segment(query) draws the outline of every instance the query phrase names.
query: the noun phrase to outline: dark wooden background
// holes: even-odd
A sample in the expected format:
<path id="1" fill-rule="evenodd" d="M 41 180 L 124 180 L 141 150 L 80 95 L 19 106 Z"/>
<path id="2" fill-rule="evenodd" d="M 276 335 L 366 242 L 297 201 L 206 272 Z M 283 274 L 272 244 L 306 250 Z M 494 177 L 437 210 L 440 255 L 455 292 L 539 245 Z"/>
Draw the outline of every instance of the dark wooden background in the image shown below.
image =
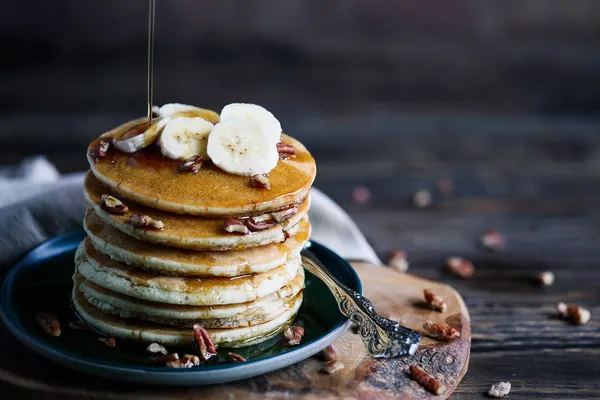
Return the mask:
<path id="1" fill-rule="evenodd" d="M 285 131 L 303 140 L 319 161 L 317 185 L 350 212 L 383 259 L 393 247 L 407 250 L 412 273 L 452 284 L 464 297 L 473 318 L 471 367 L 453 399 L 481 398 L 494 382 L 508 379 L 513 385 L 510 399 L 600 399 L 600 235 L 600 2 L 593 0 L 531 0 L 359 1 L 223 1 L 203 2 L 158 0 L 155 97 L 158 104 L 174 101 L 196 104 L 217 109 L 232 101 L 256 102 L 272 110 L 282 122 Z M 145 113 L 145 1 L 55 1 L 5 4 L 0 17 L 0 88 L 0 164 L 14 163 L 29 155 L 44 154 L 65 173 L 86 168 L 83 150 L 89 140 L 123 120 Z M 575 328 L 553 317 L 557 301 L 581 304 L 592 311 L 592 322 Z M 475 278 L 464 282 L 445 274 L 441 266 L 445 258 L 456 254 L 471 259 L 477 267 Z M 495 228 L 506 236 L 507 248 L 497 255 L 484 252 L 476 245 L 480 233 L 487 228 Z M 434 192 L 433 207 L 417 211 L 410 204 L 410 196 L 421 188 Z M 528 278 L 543 270 L 555 271 L 556 285 L 544 289 L 531 286 Z M 453 198 L 435 196 L 436 181 L 451 178 L 457 186 Z M 354 204 L 350 192 L 359 184 L 373 191 L 369 204 Z M 0 384 L 3 394 L 22 394 L 18 390 Z"/>

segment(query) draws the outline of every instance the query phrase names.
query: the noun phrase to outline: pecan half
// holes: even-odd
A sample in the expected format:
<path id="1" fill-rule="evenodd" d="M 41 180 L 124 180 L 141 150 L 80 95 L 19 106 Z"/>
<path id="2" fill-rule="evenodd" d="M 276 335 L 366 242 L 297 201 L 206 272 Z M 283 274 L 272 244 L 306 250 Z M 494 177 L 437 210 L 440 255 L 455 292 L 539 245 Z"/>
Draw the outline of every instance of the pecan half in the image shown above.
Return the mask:
<path id="1" fill-rule="evenodd" d="M 226 218 L 223 225 L 223 230 L 228 233 L 240 233 L 246 235 L 250 233 L 248 228 L 240 219 L 236 218 Z"/>
<path id="2" fill-rule="evenodd" d="M 296 214 L 298 210 L 298 208 L 297 207 L 293 207 L 285 210 L 277 211 L 270 213 L 270 215 L 276 222 L 280 223 L 290 218 Z"/>
<path id="3" fill-rule="evenodd" d="M 69 328 L 73 330 L 90 330 L 91 327 L 90 326 L 87 322 L 79 320 L 75 320 L 77 321 L 71 321 L 69 324 Z"/>
<path id="4" fill-rule="evenodd" d="M 247 360 L 242 356 L 236 353 L 231 353 L 231 351 L 228 355 L 229 361 L 235 363 L 242 362 L 246 362 Z"/>
<path id="5" fill-rule="evenodd" d="M 127 206 L 123 202 L 117 198 L 111 195 L 103 194 L 101 197 L 101 207 L 105 210 L 113 214 L 122 215 L 126 214 L 129 210 Z"/>
<path id="6" fill-rule="evenodd" d="M 177 359 L 179 360 L 168 361 L 165 363 L 166 367 L 171 368 L 191 368 L 195 366 L 195 365 L 191 360 L 187 359 Z"/>
<path id="7" fill-rule="evenodd" d="M 511 389 L 511 383 L 507 381 L 508 382 L 499 382 L 493 385 L 492 386 L 488 392 L 488 395 L 493 398 L 502 398 L 508 395 Z"/>
<path id="8" fill-rule="evenodd" d="M 344 364 L 341 362 L 337 360 L 333 360 L 326 363 L 325 364 L 323 368 L 324 372 L 331 375 L 335 374 L 340 371 L 344 369 Z"/>
<path id="9" fill-rule="evenodd" d="M 396 270 L 401 272 L 405 272 L 408 270 L 409 266 L 407 259 L 406 253 L 402 251 L 398 250 L 394 250 L 390 252 L 390 257 L 388 260 L 388 265 Z"/>
<path id="10" fill-rule="evenodd" d="M 262 174 L 258 174 L 260 175 L 255 175 L 250 178 L 250 186 L 257 188 L 260 188 L 270 190 L 271 186 L 269 178 L 266 175 Z"/>
<path id="11" fill-rule="evenodd" d="M 410 365 L 409 367 L 410 377 L 427 390 L 432 393 L 438 395 L 444 392 L 446 388 L 443 384 L 436 379 L 421 368 L 415 365 Z"/>
<path id="12" fill-rule="evenodd" d="M 568 307 L 566 303 L 562 302 L 559 302 L 556 307 L 556 309 L 557 313 L 560 318 L 566 318 L 567 316 L 567 311 Z"/>
<path id="13" fill-rule="evenodd" d="M 181 361 L 186 362 L 190 362 L 195 366 L 199 365 L 200 363 L 200 358 L 197 356 L 196 355 L 184 354 L 181 359 Z"/>
<path id="14" fill-rule="evenodd" d="M 206 329 L 198 324 L 193 325 L 194 342 L 197 353 L 200 357 L 203 362 L 207 361 L 209 359 L 216 354 L 216 348 L 210 335 Z"/>
<path id="15" fill-rule="evenodd" d="M 251 232 L 255 232 L 265 230 L 270 228 L 278 224 L 274 221 L 269 222 L 265 221 L 266 222 L 261 222 L 257 221 L 254 217 L 251 217 L 245 220 L 245 224 Z"/>
<path id="16" fill-rule="evenodd" d="M 453 328 L 448 325 L 431 321 L 427 321 L 423 326 L 423 329 L 426 331 L 427 335 L 435 339 L 445 341 L 449 341 L 460 337 L 460 332 L 454 328 Z"/>
<path id="17" fill-rule="evenodd" d="M 458 276 L 464 279 L 471 277 L 474 273 L 474 267 L 472 263 L 464 259 L 457 257 L 452 257 L 446 260 L 446 267 L 449 271 Z"/>
<path id="18" fill-rule="evenodd" d="M 35 316 L 36 320 L 45 333 L 51 336 L 58 337 L 61 335 L 60 323 L 57 317 L 53 314 L 46 312 L 38 312 Z"/>
<path id="19" fill-rule="evenodd" d="M 590 311 L 577 305 L 578 306 L 568 306 L 566 314 L 570 322 L 576 325 L 582 325 L 588 323 L 591 318 L 591 314 Z"/>
<path id="20" fill-rule="evenodd" d="M 325 361 L 332 361 L 336 359 L 337 355 L 337 354 L 333 345 L 330 345 L 323 349 L 320 353 L 322 357 Z"/>
<path id="21" fill-rule="evenodd" d="M 279 159 L 283 159 L 288 158 L 294 155 L 295 155 L 296 150 L 294 146 L 289 144 L 286 144 L 282 142 L 278 142 L 277 145 L 277 150 L 279 154 Z"/>
<path id="22" fill-rule="evenodd" d="M 549 286 L 553 284 L 555 279 L 555 274 L 550 271 L 546 271 L 539 273 L 535 278 L 535 284 L 541 286 Z"/>
<path id="23" fill-rule="evenodd" d="M 153 354 L 158 354 L 167 355 L 168 353 L 167 349 L 162 345 L 158 343 L 151 343 L 151 344 L 147 346 L 146 351 Z"/>
<path id="24" fill-rule="evenodd" d="M 305 332 L 303 327 L 296 326 L 289 326 L 284 330 L 283 334 L 286 340 L 284 344 L 291 346 L 300 344 L 302 338 Z"/>
<path id="25" fill-rule="evenodd" d="M 157 230 L 162 230 L 164 227 L 164 223 L 161 221 L 152 218 L 146 215 L 136 214 L 131 214 L 130 221 L 131 225 L 137 228 L 149 228 Z"/>
<path id="26" fill-rule="evenodd" d="M 436 294 L 436 293 L 429 289 L 424 289 L 424 297 L 427 304 L 431 306 L 438 311 L 442 312 L 442 313 L 446 311 L 447 309 L 447 304 L 448 303 L 444 302 L 443 298 Z"/>
<path id="27" fill-rule="evenodd" d="M 203 157 L 198 155 L 196 155 L 187 159 L 180 165 L 179 170 L 181 172 L 189 172 L 194 173 L 194 174 L 198 172 L 202 166 L 203 161 Z"/>
<path id="28" fill-rule="evenodd" d="M 116 347 L 116 339 L 113 337 L 101 337 L 97 339 L 107 346 L 107 347 L 114 348 Z"/>
<path id="29" fill-rule="evenodd" d="M 101 158 L 105 157 L 110 146 L 110 143 L 102 140 L 102 142 L 101 140 L 98 146 L 97 146 L 93 149 L 91 154 L 95 159 L 97 161 Z"/>
<path id="30" fill-rule="evenodd" d="M 160 364 L 164 364 L 168 362 L 173 361 L 179 360 L 179 357 L 177 353 L 170 353 L 172 354 L 168 354 L 157 356 L 152 357 L 152 359 L 155 363 Z"/>

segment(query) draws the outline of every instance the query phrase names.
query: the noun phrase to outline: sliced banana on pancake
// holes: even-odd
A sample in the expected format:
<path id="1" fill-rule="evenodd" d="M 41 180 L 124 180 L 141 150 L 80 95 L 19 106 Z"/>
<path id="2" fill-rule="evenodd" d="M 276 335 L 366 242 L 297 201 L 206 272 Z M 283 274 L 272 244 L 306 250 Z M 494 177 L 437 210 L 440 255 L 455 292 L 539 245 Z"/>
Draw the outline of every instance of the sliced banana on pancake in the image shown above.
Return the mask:
<path id="1" fill-rule="evenodd" d="M 199 117 L 211 122 L 216 123 L 219 119 L 219 115 L 214 111 L 190 105 L 183 104 L 177 103 L 169 103 L 162 106 L 158 109 L 158 113 L 160 117 L 169 117 L 173 119 L 178 116 L 195 117 Z"/>
<path id="2" fill-rule="evenodd" d="M 197 155 L 207 157 L 207 143 L 209 135 L 214 126 L 213 124 L 200 117 L 177 117 L 169 122 L 164 128 L 159 139 L 159 144 L 162 154 L 167 158 L 184 160 Z"/>
<path id="3" fill-rule="evenodd" d="M 272 140 L 276 144 L 281 138 L 282 128 L 280 123 L 274 115 L 263 107 L 254 104 L 238 103 L 233 103 L 225 106 L 222 110 L 220 116 L 220 121 L 225 121 L 231 118 L 239 118 L 252 120 L 258 123 Z"/>
<path id="4" fill-rule="evenodd" d="M 134 123 L 122 126 L 120 131 L 113 136 L 113 145 L 118 149 L 127 153 L 133 153 L 146 147 L 155 142 L 169 120 L 168 118 L 154 119 L 152 123 L 149 127 L 146 120 L 141 122 L 137 121 L 133 121 Z"/>
<path id="5" fill-rule="evenodd" d="M 215 125 L 208 138 L 207 152 L 213 163 L 226 172 L 237 175 L 248 176 L 268 173 L 276 167 L 279 157 L 276 147 L 276 143 L 269 133 L 257 122 L 251 119 L 231 117 Z"/>

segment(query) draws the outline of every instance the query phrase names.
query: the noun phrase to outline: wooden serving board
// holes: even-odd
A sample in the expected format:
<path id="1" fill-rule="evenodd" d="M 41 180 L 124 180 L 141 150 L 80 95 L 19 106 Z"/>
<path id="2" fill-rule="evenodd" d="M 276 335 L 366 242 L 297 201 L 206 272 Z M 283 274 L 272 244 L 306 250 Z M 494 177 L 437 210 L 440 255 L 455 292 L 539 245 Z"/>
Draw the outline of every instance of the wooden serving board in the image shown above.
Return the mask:
<path id="1" fill-rule="evenodd" d="M 438 342 L 424 336 L 417 354 L 412 357 L 377 361 L 366 354 L 360 337 L 349 330 L 334 343 L 336 351 L 345 368 L 336 375 L 322 373 L 323 361 L 313 357 L 293 366 L 265 375 L 242 381 L 208 387 L 188 388 L 170 388 L 143 386 L 107 380 L 79 373 L 55 364 L 35 354 L 16 341 L 3 328 L 0 334 L 0 399 L 3 392 L 23 396 L 29 395 L 39 399 L 70 398 L 137 399 L 200 399 L 204 400 L 237 399 L 358 399 L 445 399 L 452 393 L 466 372 L 468 366 L 471 334 L 468 310 L 459 294 L 449 286 L 397 272 L 392 269 L 364 263 L 353 263 L 363 283 L 364 292 L 380 314 L 422 332 L 422 324 L 427 320 L 446 323 L 461 331 L 461 338 L 451 342 Z M 448 389 L 441 395 L 435 397 L 409 378 L 407 371 L 410 364 L 418 364 L 444 383 Z M 443 314 L 431 310 L 424 305 L 422 291 L 426 288 L 431 288 L 448 302 L 448 311 Z"/>

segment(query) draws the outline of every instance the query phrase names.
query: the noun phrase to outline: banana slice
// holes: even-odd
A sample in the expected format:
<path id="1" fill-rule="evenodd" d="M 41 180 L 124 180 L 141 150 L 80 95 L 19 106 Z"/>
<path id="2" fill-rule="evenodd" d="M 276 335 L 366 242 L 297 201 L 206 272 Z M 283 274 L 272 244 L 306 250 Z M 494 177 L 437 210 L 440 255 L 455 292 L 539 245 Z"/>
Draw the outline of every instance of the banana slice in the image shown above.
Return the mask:
<path id="1" fill-rule="evenodd" d="M 197 107 L 191 105 L 187 105 L 178 103 L 171 103 L 163 105 L 159 108 L 158 112 L 159 116 L 164 117 L 170 117 L 173 119 L 179 116 L 192 117 L 199 117 L 204 119 L 210 122 L 216 123 L 219 119 L 218 114 L 213 111 Z"/>
<path id="2" fill-rule="evenodd" d="M 133 153 L 154 143 L 158 136 L 169 120 L 168 118 L 154 119 L 151 125 L 149 127 L 146 121 L 125 126 L 122 130 L 113 136 L 113 143 L 115 147 L 124 152 L 129 153 Z"/>
<path id="3" fill-rule="evenodd" d="M 280 141 L 282 130 L 280 122 L 275 118 L 273 114 L 264 108 L 258 105 L 253 104 L 233 103 L 224 107 L 220 115 L 220 120 L 223 121 L 230 118 L 246 118 L 254 121 L 260 124 L 272 140 L 275 143 Z"/>
<path id="4" fill-rule="evenodd" d="M 199 117 L 177 117 L 169 122 L 163 130 L 159 140 L 159 144 L 162 154 L 168 158 L 185 160 L 193 156 L 198 155 L 205 157 L 207 156 L 207 142 L 209 134 L 215 125 Z"/>
<path id="5" fill-rule="evenodd" d="M 209 136 L 207 152 L 213 163 L 228 173 L 246 176 L 269 173 L 278 163 L 278 153 L 272 136 L 267 133 L 259 123 L 251 119 L 239 118 L 229 118 L 216 124 Z"/>

